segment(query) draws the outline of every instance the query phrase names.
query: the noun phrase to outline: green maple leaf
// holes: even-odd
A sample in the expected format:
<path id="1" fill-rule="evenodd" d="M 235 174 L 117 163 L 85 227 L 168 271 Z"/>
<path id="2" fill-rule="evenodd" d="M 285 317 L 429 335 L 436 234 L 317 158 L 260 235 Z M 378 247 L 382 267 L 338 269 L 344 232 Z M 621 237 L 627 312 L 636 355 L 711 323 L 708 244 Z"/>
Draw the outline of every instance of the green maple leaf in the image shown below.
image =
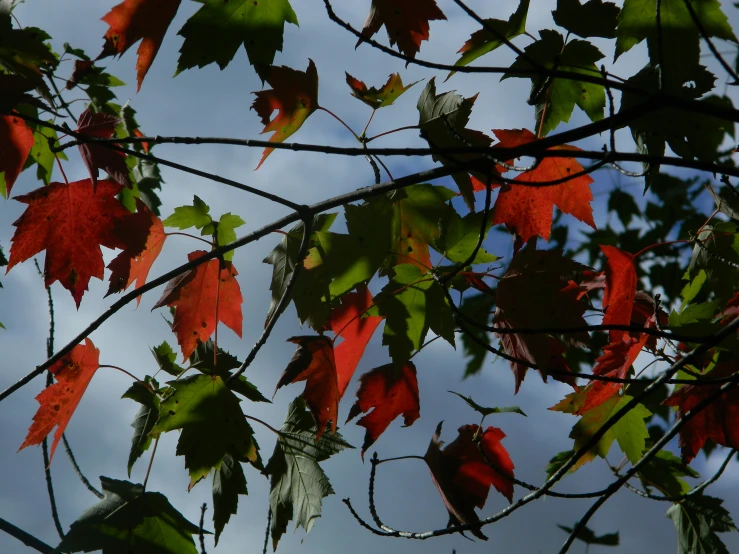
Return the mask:
<path id="1" fill-rule="evenodd" d="M 593 544 L 607 546 L 619 546 L 619 532 L 605 534 L 598 536 L 589 527 L 584 527 L 578 533 L 575 538 L 589 545 Z M 572 533 L 574 529 L 558 524 L 557 526 L 564 531 L 568 533 Z"/>
<path id="2" fill-rule="evenodd" d="M 435 79 L 432 78 L 420 95 L 417 105 L 421 133 L 432 148 L 442 148 L 489 147 L 493 140 L 480 131 L 466 129 L 476 97 L 465 98 L 452 91 L 436 95 Z M 474 210 L 474 188 L 468 172 L 464 171 L 452 175 L 468 207 Z M 458 154 L 446 156 L 433 154 L 433 159 L 447 165 L 452 165 L 480 158 L 480 154 Z M 485 183 L 486 177 L 484 173 L 474 172 L 478 179 Z"/>
<path id="3" fill-rule="evenodd" d="M 26 124 L 34 131 L 34 143 L 30 151 L 23 170 L 37 164 L 36 177 L 46 185 L 50 183 L 52 173 L 55 163 L 55 153 L 51 151 L 49 144 L 49 139 L 54 143 L 58 143 L 58 137 L 56 131 L 38 124 L 30 122 Z M 22 106 L 19 111 L 38 118 L 38 111 L 34 108 L 26 106 Z M 56 156 L 64 160 L 68 159 L 64 152 L 57 152 Z M 50 119 L 48 123 L 54 123 Z"/>
<path id="4" fill-rule="evenodd" d="M 193 227 L 199 230 L 204 230 L 205 227 L 213 222 L 213 218 L 209 215 L 210 207 L 201 199 L 195 194 L 193 200 L 193 205 L 176 207 L 173 213 L 162 222 L 165 227 L 174 227 L 183 230 Z"/>
<path id="5" fill-rule="evenodd" d="M 87 510 L 71 525 L 70 529 L 57 548 L 60 552 L 88 552 L 102 550 L 102 554 L 128 554 L 132 552 L 139 554 L 198 554 L 192 535 L 199 533 L 199 528 L 190 522 L 172 506 L 164 495 L 154 492 L 145 492 L 142 485 L 101 477 L 101 482 L 104 498 Z"/>
<path id="6" fill-rule="evenodd" d="M 485 325 L 489 323 L 495 304 L 495 296 L 488 294 L 479 294 L 474 296 L 465 296 L 460 307 L 462 313 Z M 464 332 L 461 337 L 464 355 L 468 358 L 464 375 L 465 377 L 476 374 L 480 371 L 489 351 L 470 337 L 468 332 Z M 476 335 L 484 344 L 489 342 L 490 338 L 489 333 L 482 329 L 470 326 L 470 331 Z"/>
<path id="7" fill-rule="evenodd" d="M 698 65 L 700 53 L 700 41 L 701 35 L 688 9 L 684 0 L 660 0 L 660 29 L 657 25 L 657 0 L 625 0 L 619 19 L 616 34 L 616 58 L 643 40 L 647 40 L 651 66 L 662 66 L 662 85 L 669 90 L 679 88 L 688 80 L 687 76 Z M 690 4 L 706 34 L 711 37 L 737 42 L 736 38 L 718 0 L 693 0 Z"/>
<path id="8" fill-rule="evenodd" d="M 141 405 L 131 424 L 134 430 L 127 466 L 129 478 L 134 464 L 149 448 L 153 439 L 150 433 L 157 421 L 160 409 L 160 402 L 157 394 L 145 385 L 136 381 L 121 397 L 134 400 Z M 156 390 L 158 384 L 151 377 L 147 376 L 145 381 Z"/>
<path id="9" fill-rule="evenodd" d="M 627 193 L 620 189 L 613 189 L 609 195 L 608 206 L 608 211 L 615 211 L 624 228 L 627 228 L 633 218 L 641 216 L 641 212 L 632 195 Z"/>
<path id="10" fill-rule="evenodd" d="M 580 0 L 558 0 L 557 9 L 552 12 L 555 23 L 566 30 L 583 38 L 593 37 L 616 38 L 616 29 L 620 8 L 613 3 L 600 0 L 589 0 L 584 4 L 580 4 Z"/>
<path id="11" fill-rule="evenodd" d="M 637 404 L 606 432 L 604 436 L 573 466 L 572 471 L 593 460 L 597 455 L 605 459 L 615 439 L 623 452 L 632 463 L 637 463 L 645 449 L 646 441 L 649 435 L 644 419 L 651 416 L 651 412 L 641 404 Z M 569 436 L 575 440 L 574 449 L 576 451 L 589 441 L 592 436 L 614 415 L 631 400 L 632 396 L 625 395 L 612 397 L 602 404 L 584 413 L 581 418 L 574 426 Z M 578 412 L 586 395 L 586 388 L 581 391 L 569 394 L 560 404 L 551 409 L 573 414 Z"/>
<path id="12" fill-rule="evenodd" d="M 165 340 L 162 344 L 151 349 L 151 351 L 155 359 L 161 370 L 175 377 L 179 377 L 186 369 L 175 363 L 177 355 Z"/>
<path id="13" fill-rule="evenodd" d="M 652 487 L 656 488 L 666 495 L 675 497 L 687 493 L 690 489 L 690 485 L 680 477 L 690 477 L 695 478 L 699 477 L 698 472 L 683 463 L 681 459 L 668 451 L 663 450 L 659 452 L 645 464 L 640 467 L 638 474 L 641 481 L 645 488 Z"/>
<path id="14" fill-rule="evenodd" d="M 329 283 L 317 272 L 308 270 L 304 267 L 298 277 L 292 292 L 292 297 L 301 323 L 307 323 L 316 329 L 322 329 L 328 317 L 330 309 L 325 299 L 329 296 L 328 289 Z M 271 296 L 271 304 L 265 321 L 265 325 L 273 316 L 290 280 L 297 263 L 303 232 L 303 226 L 302 222 L 292 227 L 274 249 L 262 262 L 273 265 L 272 281 L 270 286 Z M 312 229 L 311 243 L 315 244 L 315 234 L 329 229 L 336 218 L 336 213 L 317 215 L 314 219 Z"/>
<path id="15" fill-rule="evenodd" d="M 510 40 L 525 32 L 525 27 L 530 0 L 520 0 L 519 5 L 508 21 L 496 19 L 485 19 L 485 24 L 496 32 L 492 32 L 485 28 L 475 31 L 458 52 L 463 55 L 453 65 L 458 66 L 465 66 L 483 55 L 495 50 L 504 43 L 500 36 Z M 451 77 L 456 72 L 451 72 L 447 78 Z"/>
<path id="16" fill-rule="evenodd" d="M 270 509 L 272 513 L 271 537 L 275 549 L 281 536 L 286 532 L 288 523 L 291 519 L 296 527 L 303 527 L 308 533 L 322 512 L 322 499 L 334 492 L 327 477 L 318 463 L 327 460 L 330 456 L 344 449 L 353 447 L 344 441 L 339 433 L 325 433 L 316 441 L 316 426 L 313 417 L 306 409 L 305 402 L 299 396 L 290 405 L 274 451 L 264 470 L 264 474 L 270 478 Z"/>
<path id="17" fill-rule="evenodd" d="M 451 309 L 446 302 L 444 292 L 439 284 L 430 275 L 424 275 L 417 266 L 410 264 L 402 264 L 394 267 L 395 274 L 390 281 L 375 298 L 376 305 L 367 312 L 371 315 L 380 315 L 386 318 L 383 336 L 383 344 L 389 347 L 389 352 L 394 364 L 399 367 L 407 362 L 413 352 L 419 350 L 429 329 L 441 336 L 454 346 L 454 321 Z"/>
<path id="18" fill-rule="evenodd" d="M 121 202 L 132 212 L 136 209 L 135 198 L 141 198 L 155 215 L 160 216 L 161 199 L 158 192 L 164 183 L 158 164 L 149 160 L 127 155 L 126 163 L 130 171 L 133 186 L 129 188 L 124 188 L 120 195 Z M 136 136 L 134 131 L 141 131 L 135 117 L 136 111 L 127 103 L 121 108 L 119 116 L 122 122 L 116 127 L 116 136 L 127 137 Z M 154 148 L 155 144 L 149 144 L 146 151 L 141 143 L 135 143 L 130 146 L 138 152 L 147 153 Z"/>
<path id="19" fill-rule="evenodd" d="M 666 516 L 674 522 L 678 536 L 678 554 L 728 554 L 729 552 L 724 544 L 717 535 L 718 532 L 729 532 L 737 530 L 727 510 L 721 506 L 724 500 L 708 496 L 694 495 L 671 507 L 667 512 Z"/>
<path id="20" fill-rule="evenodd" d="M 240 394 L 252 402 L 271 402 L 262 395 L 255 385 L 249 382 L 245 375 L 240 375 L 235 381 L 229 381 L 232 374 L 231 370 L 241 367 L 241 363 L 237 358 L 226 351 L 218 347 L 217 358 L 217 367 L 214 368 L 214 354 L 213 350 L 214 342 L 210 339 L 204 343 L 199 342 L 189 361 L 192 367 L 205 374 L 210 375 L 218 374 L 224 382 L 228 382 L 229 389 Z"/>
<path id="21" fill-rule="evenodd" d="M 238 503 L 238 495 L 248 495 L 246 479 L 241 464 L 230 455 L 226 454 L 221 465 L 213 474 L 212 492 L 214 513 L 213 518 L 215 533 L 215 542 L 216 546 L 225 526 L 233 515 L 237 513 Z"/>
<path id="22" fill-rule="evenodd" d="M 158 433 L 181 429 L 176 454 L 185 456 L 185 467 L 190 471 L 190 489 L 211 470 L 220 468 L 225 455 L 229 454 L 239 461 L 247 461 L 258 467 L 261 466 L 257 444 L 253 436 L 253 431 L 243 415 L 237 398 L 232 391 L 227 388 L 223 379 L 219 376 L 214 377 L 202 374 L 175 381 L 169 382 L 172 392 L 161 404 L 159 419 L 150 433 Z"/>
<path id="23" fill-rule="evenodd" d="M 57 58 L 46 43 L 51 37 L 41 29 L 34 27 L 27 27 L 14 30 L 10 13 L 0 6 L 0 68 L 7 72 L 19 75 L 33 81 L 34 86 L 41 87 L 48 93 L 48 89 L 43 83 L 40 69 L 54 69 L 58 63 Z"/>
<path id="24" fill-rule="evenodd" d="M 230 63 L 239 47 L 243 45 L 250 61 L 263 81 L 272 63 L 277 51 L 282 51 L 285 22 L 298 25 L 298 20 L 288 0 L 261 0 L 257 2 L 250 0 L 232 0 L 228 2 L 221 0 L 196 0 L 204 5 L 186 23 L 178 33 L 186 39 L 180 50 L 177 72 L 196 67 L 203 67 L 211 63 L 217 63 L 222 70 Z"/>
<path id="25" fill-rule="evenodd" d="M 606 98 L 603 85 L 571 79 L 543 78 L 537 76 L 532 78 L 532 97 L 528 102 L 536 104 L 536 119 L 539 136 L 545 136 L 562 122 L 568 122 L 576 105 L 585 112 L 592 121 L 601 120 L 603 116 Z M 563 36 L 555 30 L 543 30 L 539 33 L 541 38 L 524 49 L 525 55 L 530 59 L 549 69 L 554 69 L 601 78 L 596 62 L 604 57 L 600 50 L 587 41 L 573 40 L 566 43 Z M 502 79 L 516 77 L 516 70 L 530 70 L 534 68 L 525 56 L 519 56 Z"/>
<path id="26" fill-rule="evenodd" d="M 478 214 L 472 213 L 462 217 L 455 211 L 450 211 L 439 221 L 440 231 L 439 236 L 434 242 L 434 248 L 452 262 L 465 263 L 477 245 L 482 228 L 482 212 Z M 494 262 L 499 258 L 491 254 L 481 247 L 472 261 L 471 264 L 480 264 Z M 490 229 L 489 221 L 485 227 L 485 234 Z M 488 213 L 488 220 L 491 218 Z"/>

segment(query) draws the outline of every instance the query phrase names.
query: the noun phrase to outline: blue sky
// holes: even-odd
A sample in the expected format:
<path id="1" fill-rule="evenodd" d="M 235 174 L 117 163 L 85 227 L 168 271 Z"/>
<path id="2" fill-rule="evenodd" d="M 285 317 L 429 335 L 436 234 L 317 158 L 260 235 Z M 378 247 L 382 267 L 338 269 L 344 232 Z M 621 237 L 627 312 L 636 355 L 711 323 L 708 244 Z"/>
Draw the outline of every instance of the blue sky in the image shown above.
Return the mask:
<path id="1" fill-rule="evenodd" d="M 446 390 L 455 390 L 487 405 L 519 404 L 530 418 L 507 414 L 486 422 L 502 428 L 519 478 L 537 484 L 545 479 L 543 468 L 554 453 L 571 448 L 570 429 L 576 418 L 546 410 L 569 391 L 556 381 L 544 386 L 537 375 L 530 375 L 514 399 L 512 374 L 505 363 L 487 361 L 481 374 L 463 381 L 462 355 L 440 340 L 416 357 L 421 391 L 421 419 L 408 429 L 395 422 L 374 446 L 382 457 L 424 453 L 438 421 L 445 420 L 443 438 L 451 442 L 459 425 L 478 421 L 474 413 Z M 470 127 L 480 129 L 533 127 L 533 110 L 523 102 L 529 92 L 529 81 L 459 74 L 443 84 L 444 76 L 389 59 L 365 45 L 355 50 L 353 38 L 327 20 L 321 1 L 293 2 L 301 27 L 287 26 L 285 51 L 275 61 L 303 71 L 311 57 L 316 63 L 320 79 L 319 100 L 360 132 L 370 110 L 349 95 L 344 71 L 377 87 L 393 72 L 400 72 L 405 83 L 436 75 L 438 91 L 456 89 L 467 97 L 480 92 Z M 261 84 L 241 49 L 224 72 L 214 66 L 185 72 L 172 79 L 182 38 L 175 34 L 199 4 L 184 2 L 140 91 L 135 91 L 135 48 L 118 61 L 106 60 L 110 72 L 130 84 L 115 91 L 122 103 L 130 99 L 145 134 L 259 138 L 260 120 L 249 108 Z M 572 525 L 586 510 L 590 501 L 544 499 L 485 529 L 490 542 L 469 542 L 457 534 L 421 543 L 375 537 L 358 526 L 340 500 L 348 496 L 365 517 L 368 469 L 357 450 L 341 453 L 323 465 L 337 494 L 325 499 L 323 515 L 309 535 L 291 528 L 281 541 L 278 552 L 394 552 L 465 553 L 490 552 L 541 553 L 555 551 L 566 536 L 554 524 Z M 361 159 L 276 151 L 255 173 L 261 150 L 219 146 L 159 146 L 157 155 L 259 187 L 297 202 L 310 203 L 373 183 L 372 169 Z M 0 488 L 0 515 L 53 545 L 57 541 L 46 496 L 40 447 L 17 452 L 37 407 L 34 396 L 43 388 L 42 377 L 0 404 L 0 464 L 6 476 Z M 124 480 L 135 402 L 119 399 L 131 381 L 115 371 L 100 369 L 66 431 L 84 472 L 95 482 L 98 474 Z M 41 280 L 30 260 L 1 278 L 0 319 L 8 329 L 0 333 L 3 355 L 0 389 L 4 389 L 46 358 L 47 308 Z M 378 508 L 386 523 L 401 529 L 422 531 L 445 526 L 448 516 L 425 467 L 419 460 L 382 465 L 378 485 Z M 119 365 L 141 377 L 157 370 L 148 348 L 174 338 L 158 312 L 149 312 L 162 291 L 153 291 L 138 307 L 128 306 L 92 335 L 104 363 Z M 622 547 L 613 551 L 634 553 L 672 551 L 676 542 L 672 523 L 664 517 L 666 505 L 645 501 L 624 489 L 603 507 L 589 525 L 599 533 L 621 531 Z M 23 25 L 36 25 L 51 33 L 57 51 L 65 41 L 95 57 L 107 27 L 100 19 L 114 3 L 91 0 L 69 0 L 63 3 L 28 0 L 15 12 Z M 238 213 L 248 224 L 239 231 L 245 233 L 286 214 L 282 207 L 164 167 L 163 216 L 199 195 L 209 203 L 213 214 Z M 234 259 L 244 295 L 244 340 L 227 330 L 218 333 L 221 346 L 242 358 L 257 338 L 268 307 L 271 267 L 260 262 L 281 239 L 276 234 L 236 252 Z M 160 443 L 148 489 L 162 491 L 189 520 L 196 521 L 203 501 L 211 505 L 209 480 L 188 491 L 183 459 L 175 457 L 176 432 L 167 434 Z M 239 512 L 228 525 L 215 552 L 261 552 L 268 504 L 268 482 L 254 470 L 246 469 L 250 496 L 240 499 Z M 302 333 L 290 308 L 246 375 L 268 397 L 293 352 L 285 338 Z M 94 280 L 78 311 L 68 293 L 57 284 L 52 287 L 57 315 L 57 347 L 66 343 L 113 301 L 103 298 L 108 285 Z M 475 28 L 451 1 L 439 2 L 450 21 L 431 23 L 431 43 L 423 43 L 421 57 L 453 63 L 455 52 Z M 51 465 L 64 528 L 96 499 L 81 486 L 61 448 Z M 354 146 L 352 137 L 325 113 L 316 112 L 292 139 L 296 141 Z M 393 106 L 376 113 L 371 132 L 417 123 L 416 100 L 424 85 L 420 82 Z M 600 459 L 564 480 L 557 490 L 579 492 L 601 488 L 612 475 Z M 273 405 L 249 407 L 251 413 L 279 427 L 289 403 L 303 388 L 294 384 L 277 392 Z M 185 238 L 171 237 L 152 271 L 153 277 L 185 261 L 188 252 L 200 247 Z M 606 192 L 617 181 L 637 192 L 642 184 L 602 171 L 594 183 L 596 222 L 604 222 Z M 23 204 L 0 200 L 0 241 L 7 253 L 13 222 L 22 212 Z M 726 507 L 739 514 L 739 499 L 732 493 L 739 479 L 736 463 L 710 494 L 726 498 Z M 551 26 L 552 1 L 533 1 L 526 29 L 532 33 Z M 378 333 L 371 343 L 356 375 L 388 361 Z M 623 75 L 633 74 L 644 62 L 643 44 L 622 57 L 613 70 Z M 400 158 L 386 162 L 395 176 L 431 167 L 431 161 Z M 505 18 L 516 8 L 512 0 L 494 6 L 482 1 L 470 2 L 483 16 Z M 418 133 L 409 130 L 377 141 L 378 146 L 422 146 Z M 369 0 L 336 7 L 353 24 L 361 27 L 369 7 Z M 64 166 L 70 180 L 85 179 L 87 172 L 75 152 Z M 21 175 L 13 194 L 23 194 L 39 186 L 30 173 Z M 348 442 L 360 446 L 364 430 L 351 423 L 341 430 Z M 498 233 L 487 248 L 498 255 L 509 251 L 510 241 Z M 0 552 L 27 552 L 16 540 L 0 534 Z M 707 476 L 720 464 L 720 452 L 709 460 L 697 459 L 697 468 Z M 503 508 L 507 501 L 492 491 L 482 516 Z M 270 434 L 255 428 L 266 459 L 275 444 Z M 513 57 L 502 49 L 483 61 L 497 65 L 509 64 Z M 339 411 L 344 421 L 357 386 L 353 383 Z M 147 455 L 135 467 L 130 480 L 143 481 Z M 739 549 L 739 536 L 724 536 L 729 550 Z M 59 68 L 60 77 L 71 73 L 71 62 Z M 614 450 L 608 460 L 617 465 L 622 457 Z M 570 124 L 584 123 L 584 115 L 577 112 Z M 588 146 L 599 148 L 605 137 L 592 139 Z M 571 219 L 574 233 L 587 228 Z M 728 8 L 736 28 L 736 10 Z M 610 60 L 612 45 L 603 41 Z"/>

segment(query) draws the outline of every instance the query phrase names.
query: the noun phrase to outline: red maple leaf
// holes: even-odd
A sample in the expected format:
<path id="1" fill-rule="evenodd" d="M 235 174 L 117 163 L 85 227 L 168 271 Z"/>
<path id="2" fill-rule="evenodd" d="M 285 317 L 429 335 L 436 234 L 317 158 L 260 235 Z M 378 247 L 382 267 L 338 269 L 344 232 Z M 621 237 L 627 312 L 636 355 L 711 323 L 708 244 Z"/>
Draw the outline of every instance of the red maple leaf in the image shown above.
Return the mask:
<path id="1" fill-rule="evenodd" d="M 378 316 L 362 317 L 367 310 L 373 305 L 373 297 L 365 285 L 359 285 L 356 291 L 344 295 L 341 299 L 341 305 L 331 312 L 329 325 L 336 335 L 334 342 L 340 337 L 344 338 L 334 349 L 334 353 L 340 398 L 343 396 L 369 341 L 377 327 L 383 318 Z"/>
<path id="2" fill-rule="evenodd" d="M 443 449 L 439 439 L 442 423 L 437 428 L 424 457 L 430 469 L 433 480 L 449 513 L 449 526 L 470 524 L 480 520 L 473 508 L 483 508 L 491 485 L 512 502 L 514 467 L 509 455 L 500 442 L 506 435 L 499 429 L 491 426 L 484 431 L 477 425 L 464 425 L 458 429 L 459 436 Z M 488 539 L 478 528 L 470 531 L 477 537 L 483 540 Z M 490 464 L 486 462 L 479 450 L 475 440 L 481 441 L 481 448 Z"/>
<path id="3" fill-rule="evenodd" d="M 283 386 L 300 381 L 306 381 L 306 385 L 302 395 L 316 422 L 317 427 L 316 440 L 320 438 L 330 420 L 332 432 L 336 431 L 338 415 L 338 405 L 340 398 L 333 347 L 333 343 L 330 338 L 323 336 L 295 336 L 287 340 L 297 344 L 298 348 L 277 383 L 275 392 Z"/>
<path id="4" fill-rule="evenodd" d="M 603 306 L 605 313 L 602 324 L 628 325 L 632 324 L 652 328 L 656 327 L 654 315 L 654 302 L 645 294 L 637 294 L 637 277 L 633 255 L 612 246 L 600 246 L 606 257 L 605 278 L 605 287 L 603 297 Z M 638 356 L 650 340 L 653 347 L 656 343 L 656 338 L 643 333 L 612 330 L 609 333 L 609 343 L 604 349 L 604 354 L 597 359 L 592 374 L 624 379 Z M 597 381 L 589 385 L 583 406 L 578 413 L 582 414 L 602 404 L 620 390 L 622 384 Z M 651 313 L 648 312 L 647 305 L 651 305 Z M 638 303 L 639 309 L 634 308 Z"/>
<path id="5" fill-rule="evenodd" d="M 539 187 L 514 184 L 503 185 L 493 209 L 492 224 L 505 224 L 520 236 L 522 242 L 527 242 L 532 236 L 539 236 L 548 241 L 551 233 L 553 206 L 558 207 L 563 213 L 570 214 L 595 229 L 590 203 L 593 199 L 590 185 L 594 180 L 588 175 L 581 175 L 560 184 Z M 515 180 L 532 184 L 552 181 L 568 177 L 582 171 L 583 167 L 573 158 L 543 158 L 535 169 L 521 173 Z M 511 148 L 537 140 L 533 133 L 525 129 L 516 130 L 493 130 L 500 142 L 497 146 Z M 574 146 L 563 145 L 552 148 L 552 150 L 580 150 Z"/>
<path id="6" fill-rule="evenodd" d="M 265 127 L 262 133 L 275 131 L 268 141 L 273 142 L 282 142 L 298 130 L 306 120 L 318 107 L 318 76 L 314 62 L 309 59 L 309 64 L 306 71 L 302 72 L 285 66 L 272 66 L 266 80 L 272 89 L 255 92 L 256 98 L 251 106 L 257 113 Z M 274 149 L 266 148 L 256 169 L 258 169 Z M 278 115 L 270 121 L 272 113 L 278 109 Z"/>
<path id="7" fill-rule="evenodd" d="M 223 262 L 213 258 L 169 282 L 162 296 L 152 309 L 167 306 L 175 307 L 175 312 L 172 329 L 176 335 L 185 360 L 187 360 L 196 348 L 199 341 L 206 342 L 214 332 L 218 321 L 223 323 L 241 337 L 243 316 L 241 308 L 243 300 L 239 284 L 236 279 L 237 271 L 230 262 Z M 192 261 L 206 254 L 205 250 L 188 253 L 188 260 Z"/>
<path id="8" fill-rule="evenodd" d="M 57 426 L 50 454 L 50 462 L 53 457 L 56 447 L 94 374 L 99 367 L 99 351 L 88 337 L 84 345 L 80 344 L 76 346 L 66 355 L 49 368 L 57 382 L 43 390 L 36 398 L 40 406 L 33 418 L 33 422 L 29 429 L 25 440 L 19 450 L 31 445 L 40 444 L 49 433 Z"/>
<path id="9" fill-rule="evenodd" d="M 104 37 L 105 42 L 101 53 L 97 59 L 110 56 L 121 55 L 138 41 L 142 40 L 137 52 L 138 58 L 136 66 L 138 87 L 139 91 L 143 80 L 154 60 L 169 26 L 179 7 L 181 0 L 126 0 L 111 9 L 102 19 L 110 26 Z"/>
<path id="10" fill-rule="evenodd" d="M 533 333 L 498 333 L 504 350 L 509 356 L 537 366 L 545 380 L 547 368 L 559 370 L 553 378 L 575 386 L 570 376 L 561 376 L 560 372 L 569 370 L 563 355 L 564 348 L 557 338 L 535 331 L 542 328 L 565 328 L 582 327 L 586 325 L 583 315 L 587 305 L 582 301 L 583 289 L 571 281 L 572 277 L 583 271 L 586 267 L 563 256 L 559 250 L 535 250 L 530 243 L 515 255 L 504 277 L 499 281 L 494 322 L 497 327 L 512 329 L 531 329 Z M 516 393 L 525 377 L 528 366 L 513 360 L 511 367 L 515 375 Z M 584 344 L 588 339 L 587 333 L 567 334 L 567 339 L 574 343 Z M 548 306 L 542 311 L 541 306 Z"/>
<path id="11" fill-rule="evenodd" d="M 605 275 L 606 281 L 602 304 L 604 312 L 603 325 L 610 324 L 628 325 L 630 322 L 636 294 L 637 278 L 633 255 L 612 246 L 599 246 L 606 257 Z M 609 332 L 612 342 L 623 335 L 624 331 L 613 330 Z"/>
<path id="12" fill-rule="evenodd" d="M 363 38 L 359 39 L 356 46 L 360 45 L 364 38 L 371 38 L 384 24 L 386 28 L 391 47 L 397 43 L 399 51 L 412 58 L 416 55 L 420 48 L 421 42 L 429 39 L 429 20 L 446 20 L 446 16 L 438 7 L 435 0 L 373 0 L 371 8 L 362 31 Z"/>
<path id="13" fill-rule="evenodd" d="M 118 255 L 107 267 L 111 270 L 110 285 L 106 295 L 122 292 L 136 281 L 136 288 L 143 286 L 153 263 L 161 252 L 166 236 L 162 222 L 141 200 L 136 199 L 137 212 L 130 217 L 125 219 L 116 229 L 117 235 L 125 237 L 136 237 L 135 242 Z M 139 296 L 137 301 L 141 301 Z"/>
<path id="14" fill-rule="evenodd" d="M 26 211 L 14 224 L 17 228 L 12 239 L 8 271 L 15 265 L 46 249 L 44 276 L 47 287 L 57 280 L 72 294 L 78 307 L 91 277 L 103 279 L 104 267 L 101 246 L 126 249 L 127 243 L 114 232 L 116 225 L 132 214 L 115 198 L 123 186 L 107 180 L 99 181 L 96 188 L 89 178 L 68 184 L 54 183 L 14 199 L 29 205 Z"/>
<path id="15" fill-rule="evenodd" d="M 78 145 L 83 160 L 89 171 L 93 184 L 97 184 L 98 169 L 103 169 L 115 181 L 122 185 L 130 187 L 129 171 L 125 161 L 125 154 L 99 144 L 84 143 Z M 88 108 L 79 116 L 77 132 L 99 138 L 110 138 L 113 134 L 116 126 L 121 120 L 109 114 L 101 112 L 93 112 Z"/>
<path id="16" fill-rule="evenodd" d="M 739 427 L 736 423 L 739 419 L 739 389 L 733 388 L 717 398 L 685 424 L 680 431 L 679 442 L 684 462 L 689 463 L 699 452 L 709 437 L 716 443 L 731 448 L 739 448 Z M 712 385 L 703 384 L 699 385 L 687 385 L 678 389 L 664 401 L 665 405 L 678 407 L 677 416 L 678 420 L 703 400 L 716 393 L 723 383 Z M 724 362 L 717 365 L 706 376 L 711 379 L 718 379 L 734 375 L 738 369 L 735 362 Z"/>
<path id="17" fill-rule="evenodd" d="M 396 73 L 390 75 L 386 83 L 379 89 L 375 87 L 368 88 L 364 82 L 353 77 L 347 71 L 346 76 L 346 81 L 352 91 L 352 95 L 375 110 L 387 106 L 392 105 L 397 98 L 410 88 L 415 85 L 418 81 L 412 83 L 404 87 L 400 74 Z"/>
<path id="18" fill-rule="evenodd" d="M 361 453 L 362 457 L 366 451 L 379 437 L 396 417 L 403 415 L 405 428 L 411 425 L 420 417 L 419 392 L 415 365 L 411 362 L 407 362 L 400 371 L 392 363 L 374 369 L 360 376 L 360 386 L 356 394 L 357 398 L 348 415 L 347 422 L 361 413 L 371 412 L 364 416 L 356 424 L 365 427 L 366 431 Z"/>
<path id="19" fill-rule="evenodd" d="M 4 196 L 8 197 L 15 181 L 22 170 L 29 153 L 34 143 L 33 131 L 29 128 L 21 118 L 11 115 L 1 115 L 0 120 L 0 172 L 3 176 L 5 181 L 4 190 L 0 188 Z"/>

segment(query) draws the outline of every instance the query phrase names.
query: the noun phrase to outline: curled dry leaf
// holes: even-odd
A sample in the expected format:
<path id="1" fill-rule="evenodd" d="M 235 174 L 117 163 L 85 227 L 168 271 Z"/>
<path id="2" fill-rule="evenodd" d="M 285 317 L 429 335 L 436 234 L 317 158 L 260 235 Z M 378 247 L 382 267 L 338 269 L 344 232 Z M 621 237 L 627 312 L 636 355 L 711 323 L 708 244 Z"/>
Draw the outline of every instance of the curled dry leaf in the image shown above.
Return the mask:
<path id="1" fill-rule="evenodd" d="M 278 381 L 275 391 L 288 384 L 300 381 L 307 381 L 302 396 L 315 420 L 317 427 L 315 440 L 318 441 L 330 421 L 332 433 L 336 432 L 338 416 L 338 404 L 340 399 L 334 354 L 333 343 L 330 338 L 322 336 L 298 336 L 287 339 L 290 342 L 296 343 L 298 347 L 294 355 Z"/>
<path id="2" fill-rule="evenodd" d="M 471 524 L 480 520 L 474 508 L 483 508 L 491 485 L 512 502 L 514 466 L 507 452 L 500 442 L 506 435 L 500 429 L 490 426 L 483 432 L 478 425 L 464 425 L 458 429 L 458 437 L 451 443 L 442 449 L 443 442 L 439 440 L 442 426 L 442 421 L 438 426 L 424 457 L 429 467 L 434 482 L 449 513 L 449 526 Z M 488 538 L 477 528 L 471 530 L 472 534 L 484 541 Z M 481 448 L 490 464 L 486 463 L 475 440 L 481 441 Z"/>

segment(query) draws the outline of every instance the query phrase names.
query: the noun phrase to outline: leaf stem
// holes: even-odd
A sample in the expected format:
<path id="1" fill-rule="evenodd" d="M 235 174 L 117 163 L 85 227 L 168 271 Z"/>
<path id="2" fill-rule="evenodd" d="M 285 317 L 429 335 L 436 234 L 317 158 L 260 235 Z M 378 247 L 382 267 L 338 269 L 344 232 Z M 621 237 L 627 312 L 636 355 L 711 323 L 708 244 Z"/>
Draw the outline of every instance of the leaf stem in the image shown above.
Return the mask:
<path id="1" fill-rule="evenodd" d="M 281 432 L 264 421 L 260 419 L 253 416 L 247 415 L 245 413 L 244 417 L 251 420 L 261 424 L 279 436 L 281 436 Z"/>
<path id="2" fill-rule="evenodd" d="M 420 129 L 420 125 L 408 125 L 410 126 L 405 126 L 393 129 L 376 135 L 365 139 L 365 142 L 368 143 L 378 138 L 394 133 L 406 130 L 416 129 Z"/>
<path id="3" fill-rule="evenodd" d="M 657 243 L 655 244 L 649 245 L 645 247 L 634 255 L 633 258 L 635 259 L 647 252 L 655 248 L 663 246 L 667 246 L 675 244 L 690 244 L 692 241 L 685 239 L 679 239 L 681 240 L 676 240 Z"/>
<path id="4" fill-rule="evenodd" d="M 143 488 L 145 492 L 153 464 L 159 441 L 160 435 L 159 433 L 155 435 L 154 444 L 150 458 L 147 468 L 145 478 L 143 484 Z"/>
<path id="5" fill-rule="evenodd" d="M 57 154 L 55 152 L 54 155 L 57 164 L 61 172 L 63 178 L 66 184 L 69 185 L 69 182 L 66 175 L 60 160 Z"/>
<path id="6" fill-rule="evenodd" d="M 333 117 L 347 129 L 354 137 L 357 141 L 362 142 L 359 136 L 351 128 L 346 122 L 334 113 L 328 109 L 320 106 L 316 109 L 324 111 Z"/>
<path id="7" fill-rule="evenodd" d="M 148 384 L 137 377 L 128 371 L 118 366 L 113 365 L 101 364 L 98 368 L 109 368 L 114 369 L 123 373 L 145 386 L 150 390 L 154 392 Z"/>
<path id="8" fill-rule="evenodd" d="M 197 240 L 198 240 L 205 243 L 210 247 L 212 247 L 212 243 L 209 241 L 201 237 L 196 236 L 188 233 L 180 232 L 165 232 L 165 236 L 172 236 L 176 235 L 183 236 Z"/>

